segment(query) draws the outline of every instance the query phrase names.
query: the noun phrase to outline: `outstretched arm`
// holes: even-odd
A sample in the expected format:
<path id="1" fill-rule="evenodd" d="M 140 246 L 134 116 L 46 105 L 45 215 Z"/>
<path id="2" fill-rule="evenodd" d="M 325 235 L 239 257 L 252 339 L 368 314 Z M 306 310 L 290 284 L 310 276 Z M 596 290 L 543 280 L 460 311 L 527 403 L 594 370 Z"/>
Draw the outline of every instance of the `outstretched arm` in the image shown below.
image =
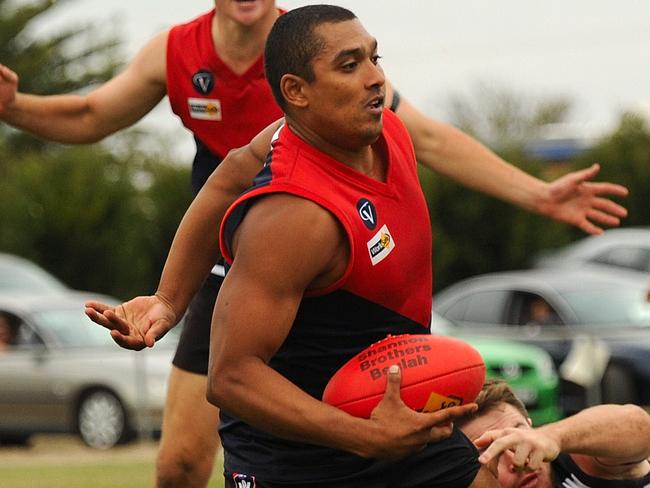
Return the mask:
<path id="1" fill-rule="evenodd" d="M 218 234 L 221 221 L 228 207 L 251 183 L 254 177 L 258 173 L 269 150 L 271 138 L 282 121 L 276 121 L 254 138 L 248 145 L 230 152 L 207 181 L 186 212 L 177 231 L 167 258 L 156 294 L 151 296 L 139 296 L 117 307 L 113 307 L 92 301 L 86 303 L 86 314 L 95 322 L 111 330 L 111 337 L 122 347 L 138 350 L 152 346 L 180 320 L 191 300 L 220 256 Z"/>
<path id="2" fill-rule="evenodd" d="M 119 130 L 132 125 L 153 109 L 166 93 L 166 55 L 167 31 L 157 35 L 143 47 L 124 71 L 98 88 L 84 95 L 68 94 L 44 96 L 25 94 L 17 92 L 19 79 L 15 73 L 5 66 L 0 65 L 0 120 L 20 129 L 30 132 L 45 139 L 65 143 L 86 143 L 95 142 Z"/>
<path id="3" fill-rule="evenodd" d="M 627 195 L 627 188 L 616 184 L 591 182 L 600 169 L 596 164 L 584 170 L 571 173 L 549 183 L 534 177 L 505 161 L 470 136 L 446 124 L 434 121 L 426 117 L 403 98 L 396 112 L 407 128 L 412 138 L 418 162 L 438 173 L 466 186 L 526 209 L 575 226 L 590 234 L 602 233 L 602 226 L 617 226 L 627 214 L 626 209 L 610 200 L 609 196 L 622 197 Z"/>
<path id="4" fill-rule="evenodd" d="M 570 417 L 535 429 L 519 428 L 511 428 L 487 431 L 473 442 L 480 448 L 487 448 L 479 458 L 481 463 L 488 464 L 508 449 L 515 452 L 513 463 L 517 468 L 533 470 L 538 469 L 541 463 L 554 460 L 560 452 L 569 453 L 586 472 L 595 476 L 618 477 L 627 477 L 632 476 L 645 468 L 645 475 L 650 469 L 647 459 L 650 455 L 650 416 L 640 407 L 633 405 L 598 405 L 584 410 Z"/>

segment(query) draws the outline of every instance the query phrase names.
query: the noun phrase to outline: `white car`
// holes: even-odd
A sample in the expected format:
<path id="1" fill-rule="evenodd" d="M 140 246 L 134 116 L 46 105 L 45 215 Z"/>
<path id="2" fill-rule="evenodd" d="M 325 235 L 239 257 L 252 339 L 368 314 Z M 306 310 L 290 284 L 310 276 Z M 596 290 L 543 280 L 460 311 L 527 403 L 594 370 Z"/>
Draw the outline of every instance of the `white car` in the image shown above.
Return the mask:
<path id="1" fill-rule="evenodd" d="M 650 227 L 611 229 L 600 235 L 590 236 L 555 251 L 543 254 L 535 260 L 535 266 L 540 267 L 556 267 L 573 268 L 589 266 L 603 266 L 619 268 L 644 274 L 650 274 Z"/>
<path id="2" fill-rule="evenodd" d="M 0 352 L 0 440 L 25 441 L 35 433 L 78 433 L 86 444 L 95 448 L 108 448 L 135 438 L 138 434 L 159 432 L 160 428 L 168 376 L 177 334 L 169 334 L 152 349 L 137 352 L 122 349 L 113 342 L 107 330 L 92 322 L 84 314 L 84 301 L 90 298 L 117 303 L 109 297 L 69 291 L 40 294 L 0 294 L 0 313 L 11 325 L 11 342 L 8 348 Z"/>

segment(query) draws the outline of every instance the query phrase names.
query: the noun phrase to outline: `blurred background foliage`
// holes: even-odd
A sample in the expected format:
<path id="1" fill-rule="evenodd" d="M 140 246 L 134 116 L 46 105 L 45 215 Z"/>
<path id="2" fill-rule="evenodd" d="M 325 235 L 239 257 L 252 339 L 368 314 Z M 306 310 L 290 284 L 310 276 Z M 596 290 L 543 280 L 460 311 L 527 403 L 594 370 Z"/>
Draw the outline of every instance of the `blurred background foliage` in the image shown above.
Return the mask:
<path id="1" fill-rule="evenodd" d="M 141 151 L 138 140 L 157 136 L 128 131 L 116 142 L 74 147 L 44 142 L 0 124 L 0 251 L 21 255 L 37 262 L 72 287 L 108 293 L 123 299 L 139 294 L 153 292 L 178 223 L 191 200 L 188 165 L 179 166 L 168 159 L 165 141 L 147 145 L 160 150 Z M 574 160 L 553 163 L 531 160 L 524 148 L 545 124 L 564 122 L 571 112 L 571 101 L 562 97 L 532 101 L 528 96 L 480 84 L 470 96 L 453 94 L 449 98 L 450 122 L 478 138 L 510 162 L 547 181 L 572 170 L 598 162 L 603 166 L 599 178 L 627 185 L 631 195 L 624 201 L 630 213 L 624 225 L 646 225 L 650 220 L 650 127 L 639 114 L 621 114 L 619 126 Z M 430 209 L 434 238 L 435 290 L 477 273 L 526 267 L 539 250 L 560 246 L 583 236 L 581 231 L 520 210 L 495 199 L 474 192 L 422 169 L 420 175 Z M 94 26 L 75 26 L 47 40 L 30 38 L 29 22 L 58 4 L 52 0 L 34 2 L 19 8 L 0 0 L 0 61 L 20 73 L 20 91 L 46 94 L 85 89 L 110 78 L 121 65 L 118 40 Z"/>
<path id="2" fill-rule="evenodd" d="M 39 264 L 74 288 L 105 292 L 123 298 L 154 291 L 174 233 L 191 199 L 189 165 L 175 165 L 164 152 L 169 142 L 160 140 L 146 145 L 159 150 L 141 151 L 141 138 L 155 139 L 155 135 L 130 130 L 104 144 L 69 146 L 44 141 L 0 123 L 0 251 L 21 255 Z M 61 4 L 52 0 L 16 5 L 0 0 L 0 61 L 20 73 L 20 91 L 41 94 L 54 94 L 87 89 L 112 77 L 122 64 L 118 40 L 113 37 L 111 26 L 86 25 L 69 27 L 66 31 L 47 39 L 36 39 L 30 36 L 30 22 Z"/>

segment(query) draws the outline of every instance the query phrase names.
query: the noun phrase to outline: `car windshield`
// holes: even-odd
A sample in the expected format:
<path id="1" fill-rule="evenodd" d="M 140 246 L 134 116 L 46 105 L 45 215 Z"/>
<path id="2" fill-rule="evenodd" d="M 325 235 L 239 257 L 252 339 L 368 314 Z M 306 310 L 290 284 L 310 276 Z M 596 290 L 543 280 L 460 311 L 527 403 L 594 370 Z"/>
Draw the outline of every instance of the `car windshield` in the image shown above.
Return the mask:
<path id="1" fill-rule="evenodd" d="M 604 326 L 616 324 L 644 327 L 650 326 L 650 305 L 646 299 L 646 295 L 638 290 L 620 289 L 610 290 L 583 290 L 568 292 L 563 295 L 570 305 L 578 318 L 579 323 Z"/>
<path id="2" fill-rule="evenodd" d="M 59 343 L 67 347 L 91 347 L 115 345 L 109 334 L 108 330 L 94 323 L 84 314 L 81 305 L 78 309 L 61 309 L 41 311 L 34 315 L 39 324 L 50 334 L 54 335 Z"/>
<path id="3" fill-rule="evenodd" d="M 11 262 L 0 262 L 0 290 L 8 290 L 38 292 L 61 291 L 66 287 L 46 272 L 37 267 L 27 264 L 21 265 Z"/>

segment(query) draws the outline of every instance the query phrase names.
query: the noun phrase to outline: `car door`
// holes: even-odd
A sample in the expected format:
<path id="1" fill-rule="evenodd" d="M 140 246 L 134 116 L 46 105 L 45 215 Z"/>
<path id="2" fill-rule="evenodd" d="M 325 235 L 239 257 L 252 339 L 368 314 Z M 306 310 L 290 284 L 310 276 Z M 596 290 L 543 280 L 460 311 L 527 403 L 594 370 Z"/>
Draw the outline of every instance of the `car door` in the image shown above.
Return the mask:
<path id="1" fill-rule="evenodd" d="M 0 426 L 1 430 L 18 432 L 65 430 L 69 424 L 66 409 L 53 379 L 57 376 L 56 360 L 57 352 L 49 349 L 39 334 L 28 322 L 21 321 L 18 327 L 14 344 L 0 356 Z"/>

